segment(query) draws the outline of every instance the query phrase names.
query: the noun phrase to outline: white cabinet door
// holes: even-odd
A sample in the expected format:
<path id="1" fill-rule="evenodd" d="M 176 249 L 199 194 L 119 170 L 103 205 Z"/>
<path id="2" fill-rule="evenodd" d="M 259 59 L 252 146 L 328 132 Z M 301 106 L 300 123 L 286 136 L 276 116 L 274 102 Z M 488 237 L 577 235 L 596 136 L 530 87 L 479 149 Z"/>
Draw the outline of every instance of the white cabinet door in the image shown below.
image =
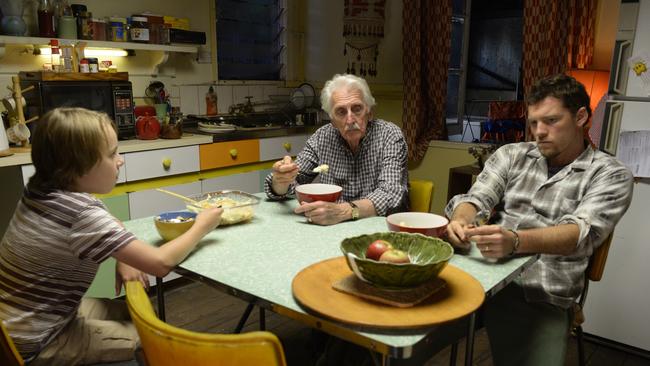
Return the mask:
<path id="1" fill-rule="evenodd" d="M 124 155 L 127 181 L 133 181 L 158 177 L 163 177 L 199 171 L 199 149 L 198 145 L 184 147 L 165 149 L 128 153 Z"/>
<path id="2" fill-rule="evenodd" d="M 260 139 L 260 161 L 277 160 L 287 155 L 296 156 L 304 147 L 309 135 L 295 135 L 293 136 L 287 136 L 264 139 Z"/>
<path id="3" fill-rule="evenodd" d="M 152 189 L 153 190 L 147 190 L 129 193 L 129 200 L 130 218 L 133 219 L 144 217 L 157 215 L 163 212 L 181 210 L 185 210 L 186 206 L 184 201 Z M 197 182 L 167 187 L 160 187 L 174 192 L 187 196 L 201 194 L 201 182 Z"/>
<path id="4" fill-rule="evenodd" d="M 236 174 L 208 179 L 202 181 L 202 189 L 203 193 L 225 190 L 238 190 L 250 193 L 257 193 L 262 191 L 262 187 L 260 185 L 260 173 L 257 171 L 253 172 Z"/>

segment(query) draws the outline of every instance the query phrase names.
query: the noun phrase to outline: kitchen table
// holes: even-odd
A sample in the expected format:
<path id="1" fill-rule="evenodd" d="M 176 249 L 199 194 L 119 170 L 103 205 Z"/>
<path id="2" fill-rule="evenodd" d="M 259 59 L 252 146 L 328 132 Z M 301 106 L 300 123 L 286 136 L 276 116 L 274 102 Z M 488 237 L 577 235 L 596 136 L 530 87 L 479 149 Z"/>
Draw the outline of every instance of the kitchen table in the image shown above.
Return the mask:
<path id="1" fill-rule="evenodd" d="M 343 238 L 388 230 L 383 216 L 341 223 L 333 226 L 321 226 L 308 223 L 304 217 L 292 213 L 298 202 L 294 200 L 276 202 L 268 200 L 260 193 L 262 201 L 256 209 L 254 218 L 248 223 L 219 227 L 205 237 L 190 256 L 175 269 L 182 275 L 205 283 L 264 308 L 300 321 L 325 332 L 375 351 L 382 355 L 385 365 L 393 358 L 410 358 L 417 352 L 439 350 L 459 339 L 467 333 L 470 340 L 473 335 L 474 323 L 474 314 L 458 321 L 424 329 L 394 331 L 365 329 L 325 319 L 311 313 L 299 305 L 293 297 L 291 284 L 294 278 L 303 268 L 325 259 L 342 255 L 339 246 Z M 486 261 L 474 247 L 468 255 L 455 255 L 449 262 L 475 277 L 485 289 L 487 298 L 505 286 L 535 261 L 536 257 L 518 257 L 496 263 Z M 152 217 L 126 221 L 124 225 L 140 239 L 155 244 L 162 243 L 153 223 Z M 467 347 L 467 352 L 471 356 L 472 347 Z"/>

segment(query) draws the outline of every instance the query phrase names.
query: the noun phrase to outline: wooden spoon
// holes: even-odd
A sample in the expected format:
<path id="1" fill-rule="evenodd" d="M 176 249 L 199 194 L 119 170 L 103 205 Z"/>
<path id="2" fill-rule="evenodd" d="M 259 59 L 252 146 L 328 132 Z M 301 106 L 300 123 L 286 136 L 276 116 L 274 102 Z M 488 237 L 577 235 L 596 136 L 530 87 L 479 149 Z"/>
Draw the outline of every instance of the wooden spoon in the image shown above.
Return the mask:
<path id="1" fill-rule="evenodd" d="M 199 202 L 195 200 L 177 193 L 166 190 L 165 189 L 157 188 L 156 190 L 181 199 L 194 205 L 198 207 L 200 207 L 200 203 Z"/>

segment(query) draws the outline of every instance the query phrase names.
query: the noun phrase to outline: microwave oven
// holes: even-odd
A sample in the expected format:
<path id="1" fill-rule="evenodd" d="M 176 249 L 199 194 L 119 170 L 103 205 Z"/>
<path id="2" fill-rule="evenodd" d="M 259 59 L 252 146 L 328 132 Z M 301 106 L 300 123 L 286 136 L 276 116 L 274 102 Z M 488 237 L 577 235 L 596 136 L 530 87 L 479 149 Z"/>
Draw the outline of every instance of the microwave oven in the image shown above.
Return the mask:
<path id="1" fill-rule="evenodd" d="M 26 102 L 25 113 L 25 118 L 28 119 L 34 116 L 42 116 L 49 111 L 58 107 L 81 107 L 92 110 L 106 113 L 114 122 L 117 128 L 119 139 L 127 139 L 135 136 L 135 120 L 133 112 L 133 99 L 132 86 L 127 73 L 105 74 L 58 73 L 48 72 L 22 72 L 19 74 L 22 90 L 33 85 L 35 89 L 24 94 Z"/>

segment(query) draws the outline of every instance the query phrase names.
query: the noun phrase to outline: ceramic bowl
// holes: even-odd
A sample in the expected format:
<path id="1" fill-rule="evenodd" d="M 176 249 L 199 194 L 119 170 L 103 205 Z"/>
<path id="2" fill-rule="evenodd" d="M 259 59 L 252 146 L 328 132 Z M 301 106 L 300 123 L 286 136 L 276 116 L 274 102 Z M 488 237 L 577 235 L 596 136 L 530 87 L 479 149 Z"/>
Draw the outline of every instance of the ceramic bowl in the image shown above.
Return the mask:
<path id="1" fill-rule="evenodd" d="M 444 236 L 449 220 L 442 216 L 430 213 L 416 212 L 403 212 L 390 215 L 386 218 L 386 220 L 389 230 L 393 231 L 415 233 L 420 233 L 429 236 L 436 237 L 440 237 Z"/>
<path id="2" fill-rule="evenodd" d="M 253 218 L 256 208 L 260 201 L 258 197 L 248 193 L 236 190 L 223 190 L 210 192 L 199 195 L 189 196 L 201 205 L 188 205 L 187 210 L 194 212 L 199 212 L 206 208 L 217 206 L 221 207 L 224 211 L 221 217 L 220 226 L 235 224 L 248 221 Z"/>
<path id="3" fill-rule="evenodd" d="M 363 235 L 344 239 L 341 244 L 341 249 L 350 268 L 359 279 L 382 288 L 399 289 L 414 287 L 435 279 L 454 254 L 452 246 L 441 239 L 419 234 L 396 232 L 388 232 Z M 400 264 L 377 261 L 366 258 L 366 250 L 371 243 L 379 239 L 388 241 L 394 248 L 404 251 L 408 254 L 410 262 Z"/>
<path id="4" fill-rule="evenodd" d="M 330 184 L 312 183 L 314 184 L 304 184 L 296 186 L 295 191 L 299 202 L 308 202 L 306 203 L 317 201 L 336 202 L 342 194 L 342 187 Z"/>
<path id="5" fill-rule="evenodd" d="M 185 211 L 174 211 L 162 213 L 154 218 L 155 226 L 159 234 L 164 240 L 169 241 L 174 239 L 186 232 L 194 224 L 197 213 Z"/>

